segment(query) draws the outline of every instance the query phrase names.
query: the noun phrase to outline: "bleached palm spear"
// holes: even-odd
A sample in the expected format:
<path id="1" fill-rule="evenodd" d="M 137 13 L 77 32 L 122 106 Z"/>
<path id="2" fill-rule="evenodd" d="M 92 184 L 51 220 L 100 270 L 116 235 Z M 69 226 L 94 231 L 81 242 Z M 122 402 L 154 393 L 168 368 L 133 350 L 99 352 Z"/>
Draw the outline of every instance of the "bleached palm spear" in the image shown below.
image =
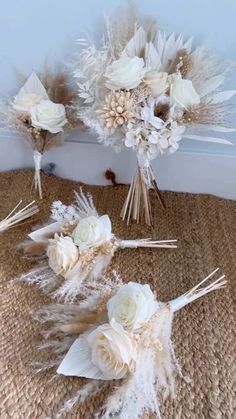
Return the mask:
<path id="1" fill-rule="evenodd" d="M 19 202 L 11 212 L 1 221 L 0 222 L 0 232 L 2 232 L 17 225 L 22 224 L 22 222 L 39 212 L 38 206 L 35 203 L 35 201 L 33 201 L 21 209 L 19 209 L 20 205 L 22 204 L 22 200 L 19 201 Z"/>
<path id="2" fill-rule="evenodd" d="M 113 234 L 111 222 L 108 215 L 99 215 L 94 205 L 91 194 L 84 195 L 81 188 L 80 193 L 75 192 L 75 204 L 67 206 L 60 201 L 57 201 L 52 204 L 52 212 L 51 217 L 56 221 L 28 235 L 34 241 L 26 245 L 26 252 L 33 254 L 43 251 L 47 256 L 36 268 L 27 274 L 22 276 L 22 279 L 31 283 L 35 283 L 55 297 L 62 298 L 67 301 L 71 301 L 79 294 L 87 294 L 89 290 L 104 285 L 105 278 L 101 278 L 110 263 L 115 252 L 122 249 L 131 248 L 151 248 L 156 249 L 161 248 L 172 249 L 176 248 L 176 240 L 153 240 L 148 238 L 144 238 L 133 240 L 126 240 L 118 238 Z"/>
<path id="3" fill-rule="evenodd" d="M 175 356 L 174 347 L 171 340 L 173 315 L 178 311 L 190 303 L 213 291 L 223 288 L 226 284 L 225 275 L 205 285 L 216 273 L 217 269 L 189 291 L 177 298 L 165 303 L 160 302 L 147 284 L 143 286 L 133 281 L 126 284 L 113 285 L 112 280 L 104 292 L 94 293 L 94 298 L 77 305 L 62 305 L 50 306 L 38 314 L 38 320 L 43 323 L 50 324 L 49 329 L 43 333 L 45 340 L 43 349 L 51 348 L 55 355 L 53 364 L 48 363 L 48 367 L 57 367 L 57 373 L 68 376 L 84 377 L 88 379 L 87 384 L 77 391 L 71 399 L 67 400 L 59 411 L 56 417 L 58 419 L 64 414 L 69 412 L 76 404 L 94 396 L 112 383 L 114 387 L 101 410 L 95 417 L 106 419 L 117 417 L 121 419 L 136 419 L 140 417 L 146 412 L 150 411 L 160 418 L 160 399 L 175 395 L 175 376 L 177 375 L 189 382 L 181 373 L 181 369 Z M 46 364 L 41 366 L 41 370 L 48 368 Z"/>

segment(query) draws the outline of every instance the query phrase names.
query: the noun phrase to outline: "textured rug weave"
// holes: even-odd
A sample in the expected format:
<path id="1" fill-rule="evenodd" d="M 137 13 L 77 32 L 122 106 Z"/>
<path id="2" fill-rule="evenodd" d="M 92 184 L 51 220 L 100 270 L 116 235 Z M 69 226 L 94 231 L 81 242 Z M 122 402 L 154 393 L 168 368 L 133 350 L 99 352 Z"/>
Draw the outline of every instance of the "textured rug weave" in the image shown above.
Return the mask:
<path id="1" fill-rule="evenodd" d="M 235 300 L 236 278 L 236 202 L 220 199 L 212 196 L 165 192 L 164 196 L 168 210 L 165 214 L 154 200 L 154 230 L 147 227 L 133 224 L 127 227 L 118 216 L 127 192 L 127 186 L 112 187 L 84 186 L 84 190 L 92 192 L 96 206 L 101 213 L 108 213 L 112 220 L 114 233 L 123 238 L 152 237 L 158 239 L 178 239 L 178 249 L 174 250 L 161 249 L 156 251 L 148 249 L 126 250 L 117 253 L 114 258 L 112 268 L 120 272 L 125 281 L 134 280 L 150 283 L 152 289 L 156 291 L 159 299 L 165 301 L 184 293 L 214 269 L 219 266 L 228 279 L 227 288 L 204 297 L 199 301 L 188 306 L 176 315 L 173 326 L 173 338 L 176 348 L 176 354 L 185 374 L 193 380 L 188 385 L 177 379 L 177 395 L 174 401 L 165 401 L 162 406 L 163 419 L 210 419 L 236 418 L 236 335 Z M 55 198 L 70 203 L 73 198 L 73 190 L 78 188 L 78 183 L 43 174 L 44 198 L 39 204 L 41 210 L 39 215 L 28 223 L 0 235 L 0 305 L 1 327 L 0 366 L 0 419 L 14 418 L 15 419 L 54 418 L 64 399 L 72 396 L 84 380 L 76 378 L 53 378 L 53 372 L 48 372 L 37 375 L 33 373 L 31 362 L 37 359 L 37 346 L 40 342 L 37 324 L 31 318 L 30 311 L 41 308 L 51 300 L 35 288 L 24 284 L 14 284 L 11 279 L 33 267 L 33 262 L 22 258 L 15 246 L 22 241 L 33 226 L 48 219 L 50 204 Z M 31 169 L 0 174 L 0 219 L 4 217 L 21 198 L 25 203 L 34 198 L 34 194 L 30 192 L 33 174 Z M 93 398 L 86 404 L 77 406 L 65 418 L 92 418 L 95 411 L 101 404 L 106 394 L 101 394 L 99 398 Z"/>

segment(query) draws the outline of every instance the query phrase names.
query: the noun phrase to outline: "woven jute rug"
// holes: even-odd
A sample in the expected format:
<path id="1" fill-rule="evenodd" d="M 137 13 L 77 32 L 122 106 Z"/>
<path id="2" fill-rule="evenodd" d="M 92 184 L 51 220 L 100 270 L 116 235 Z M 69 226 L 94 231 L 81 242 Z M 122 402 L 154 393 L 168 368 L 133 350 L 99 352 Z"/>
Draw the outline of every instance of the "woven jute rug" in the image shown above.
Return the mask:
<path id="1" fill-rule="evenodd" d="M 153 230 L 147 227 L 133 224 L 126 226 L 118 216 L 127 193 L 127 186 L 112 187 L 84 186 L 84 191 L 91 191 L 99 211 L 110 215 L 116 235 L 124 238 L 151 237 L 159 239 L 178 238 L 178 250 L 155 250 L 143 249 L 118 251 L 111 266 L 120 273 L 125 281 L 136 280 L 144 283 L 148 282 L 157 293 L 159 300 L 166 301 L 184 293 L 214 269 L 219 266 L 229 279 L 227 288 L 206 296 L 176 314 L 173 326 L 173 337 L 177 356 L 185 374 L 193 380 L 187 385 L 177 378 L 177 395 L 174 401 L 165 401 L 162 406 L 163 419 L 189 418 L 194 419 L 220 418 L 236 418 L 236 328 L 234 299 L 236 286 L 236 202 L 210 196 L 165 192 L 164 196 L 168 210 L 164 214 L 152 196 L 155 216 Z M 1 329 L 0 364 L 1 373 L 0 398 L 1 419 L 54 418 L 65 398 L 69 398 L 84 381 L 80 379 L 60 377 L 52 379 L 53 373 L 49 371 L 35 376 L 31 363 L 38 358 L 37 347 L 40 342 L 38 324 L 32 320 L 31 312 L 50 303 L 50 299 L 31 285 L 19 283 L 13 283 L 12 279 L 30 269 L 34 262 L 22 258 L 16 245 L 25 239 L 26 235 L 34 225 L 47 220 L 51 201 L 59 199 L 69 204 L 73 198 L 73 190 L 79 187 L 78 183 L 43 174 L 44 198 L 39 204 L 41 213 L 27 224 L 1 234 L 0 239 L 0 295 Z M 0 219 L 4 217 L 21 198 L 28 203 L 35 196 L 31 191 L 33 173 L 30 169 L 0 174 Z M 92 418 L 95 411 L 102 403 L 106 394 L 101 394 L 99 398 L 91 398 L 88 403 L 76 406 L 66 418 Z"/>

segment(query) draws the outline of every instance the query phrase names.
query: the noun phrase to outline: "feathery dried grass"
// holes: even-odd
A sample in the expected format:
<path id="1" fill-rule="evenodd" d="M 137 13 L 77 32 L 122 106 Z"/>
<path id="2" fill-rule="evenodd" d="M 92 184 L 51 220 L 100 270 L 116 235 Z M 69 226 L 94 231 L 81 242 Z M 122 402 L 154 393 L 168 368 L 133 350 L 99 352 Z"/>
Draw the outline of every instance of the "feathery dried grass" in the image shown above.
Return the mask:
<path id="1" fill-rule="evenodd" d="M 192 106 L 188 108 L 179 122 L 182 124 L 191 125 L 210 125 L 215 124 L 219 126 L 227 126 L 228 122 L 227 120 L 230 113 L 231 106 L 221 103 L 213 103 L 210 101 L 204 101 L 197 105 Z"/>
<path id="2" fill-rule="evenodd" d="M 192 57 L 184 47 L 183 49 L 179 50 L 175 58 L 171 61 L 169 65 L 168 72 L 170 74 L 176 73 L 179 69 L 180 75 L 181 73 L 182 78 L 187 78 L 187 77 L 191 70 L 193 66 L 193 61 Z"/>

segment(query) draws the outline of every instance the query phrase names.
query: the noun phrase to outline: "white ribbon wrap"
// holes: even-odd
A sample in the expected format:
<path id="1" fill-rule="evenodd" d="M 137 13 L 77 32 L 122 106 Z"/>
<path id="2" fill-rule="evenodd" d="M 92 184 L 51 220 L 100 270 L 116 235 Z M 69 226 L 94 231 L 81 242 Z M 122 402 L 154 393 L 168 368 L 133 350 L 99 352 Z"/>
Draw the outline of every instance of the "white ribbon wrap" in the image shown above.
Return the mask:
<path id="1" fill-rule="evenodd" d="M 150 160 L 146 157 L 142 156 L 144 155 L 137 154 L 137 158 L 139 167 L 141 172 L 142 177 L 146 186 L 148 190 L 152 188 L 152 181 L 150 167 Z"/>
<path id="2" fill-rule="evenodd" d="M 35 169 L 35 173 L 34 180 L 35 188 L 36 192 L 38 189 L 40 199 L 42 199 L 42 195 L 41 178 L 40 174 L 41 166 L 42 154 L 36 150 L 35 150 L 33 154 Z"/>

